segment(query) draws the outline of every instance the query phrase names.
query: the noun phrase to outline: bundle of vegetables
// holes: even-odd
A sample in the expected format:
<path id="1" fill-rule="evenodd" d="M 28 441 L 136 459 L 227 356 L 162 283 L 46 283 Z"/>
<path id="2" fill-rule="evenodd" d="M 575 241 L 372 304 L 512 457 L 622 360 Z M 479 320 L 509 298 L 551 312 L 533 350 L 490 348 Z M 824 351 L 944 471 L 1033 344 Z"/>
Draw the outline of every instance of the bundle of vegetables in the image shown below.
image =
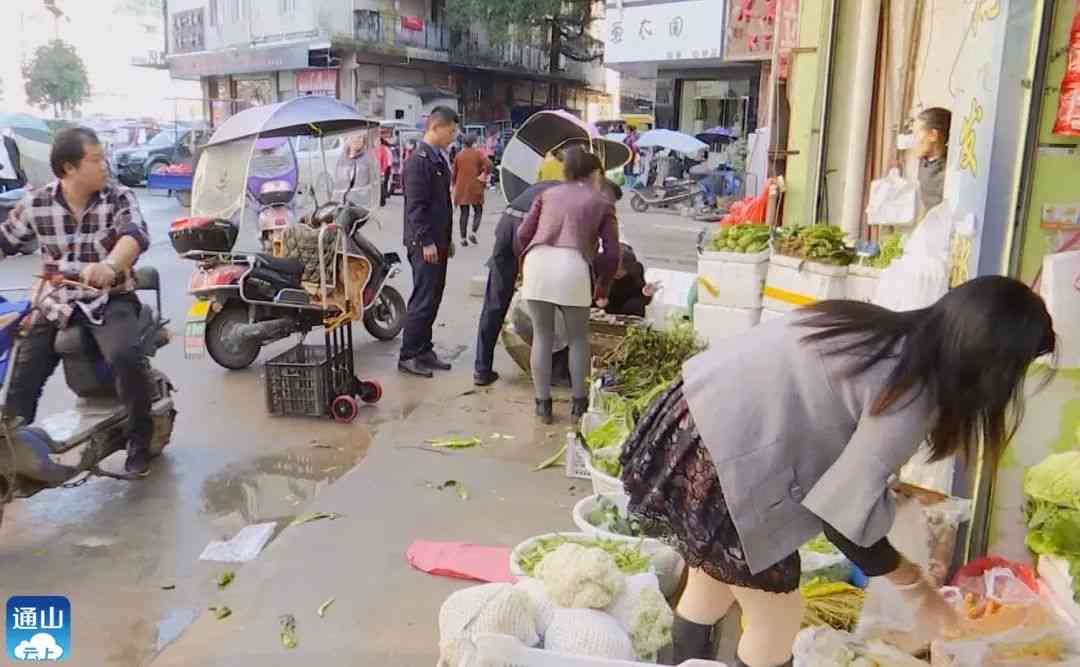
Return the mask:
<path id="1" fill-rule="evenodd" d="M 1024 491 L 1026 499 L 1025 512 L 1028 530 L 1026 544 L 1035 554 L 1056 556 L 1068 562 L 1074 586 L 1074 599 L 1080 603 L 1080 450 L 1052 455 L 1027 471 L 1024 483 Z"/>
<path id="2" fill-rule="evenodd" d="M 855 260 L 855 251 L 848 247 L 844 239 L 844 231 L 835 225 L 817 224 L 806 226 L 781 227 L 778 231 L 775 248 L 779 254 L 831 265 L 846 266 Z"/>
<path id="3" fill-rule="evenodd" d="M 771 232 L 768 226 L 756 224 L 741 224 L 737 225 L 723 225 L 712 238 L 707 249 L 713 251 L 755 254 L 767 250 Z"/>
<path id="4" fill-rule="evenodd" d="M 609 498 L 604 496 L 599 496 L 594 507 L 585 517 L 589 524 L 607 532 L 634 537 L 642 536 L 641 526 L 637 519 L 621 510 L 618 505 Z"/>
<path id="5" fill-rule="evenodd" d="M 802 569 L 801 578 L 804 583 L 825 581 L 836 582 L 845 582 L 850 578 L 851 564 L 822 533 L 799 548 Z"/>
<path id="6" fill-rule="evenodd" d="M 897 232 L 883 238 L 880 244 L 878 254 L 869 260 L 870 267 L 881 269 L 887 268 L 894 260 L 902 256 L 903 252 L 904 239 L 902 235 Z"/>
<path id="7" fill-rule="evenodd" d="M 802 627 L 819 626 L 827 626 L 840 630 L 850 631 L 854 629 L 858 621 L 865 597 L 864 591 L 846 583 L 821 580 L 813 580 L 800 585 L 800 591 L 805 606 Z"/>
<path id="8" fill-rule="evenodd" d="M 518 555 L 518 565 L 526 575 L 533 576 L 537 568 L 547 555 L 553 553 L 565 544 L 572 544 L 587 548 L 597 548 L 609 554 L 620 571 L 624 574 L 636 574 L 648 571 L 650 567 L 650 559 L 641 552 L 637 545 L 613 541 L 563 536 L 558 536 L 539 538 L 526 549 Z"/>
<path id="9" fill-rule="evenodd" d="M 618 346 L 600 360 L 600 364 L 605 370 L 605 389 L 617 393 L 632 404 L 630 408 L 639 415 L 649 405 L 645 401 L 651 401 L 673 380 L 680 374 L 683 363 L 704 349 L 705 345 L 698 340 L 690 323 L 679 323 L 665 330 L 644 326 L 629 327 L 625 336 Z M 636 416 L 629 423 L 636 421 Z"/>

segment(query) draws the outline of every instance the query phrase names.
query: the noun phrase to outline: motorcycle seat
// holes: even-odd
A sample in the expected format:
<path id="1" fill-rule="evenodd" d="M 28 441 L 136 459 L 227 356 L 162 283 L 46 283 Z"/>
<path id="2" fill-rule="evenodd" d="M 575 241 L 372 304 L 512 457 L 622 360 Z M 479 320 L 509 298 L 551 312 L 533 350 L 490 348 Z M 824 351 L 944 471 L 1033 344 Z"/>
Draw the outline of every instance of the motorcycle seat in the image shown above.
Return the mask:
<path id="1" fill-rule="evenodd" d="M 268 254 L 258 253 L 256 256 L 256 266 L 260 266 L 279 274 L 290 277 L 302 276 L 305 270 L 305 266 L 303 262 L 295 258 L 283 257 L 275 257 Z"/>

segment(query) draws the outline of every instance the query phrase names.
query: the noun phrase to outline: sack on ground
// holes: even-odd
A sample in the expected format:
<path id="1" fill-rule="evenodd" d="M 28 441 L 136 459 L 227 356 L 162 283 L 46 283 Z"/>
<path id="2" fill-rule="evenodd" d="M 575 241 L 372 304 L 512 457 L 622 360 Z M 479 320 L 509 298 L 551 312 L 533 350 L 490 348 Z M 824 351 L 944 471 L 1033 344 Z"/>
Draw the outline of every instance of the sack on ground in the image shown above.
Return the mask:
<path id="1" fill-rule="evenodd" d="M 532 601 L 535 614 L 534 618 L 537 632 L 541 637 L 545 634 L 553 618 L 555 607 L 547 595 L 543 582 L 531 577 L 521 577 L 514 587 L 526 593 Z"/>
<path id="2" fill-rule="evenodd" d="M 592 657 L 625 660 L 633 660 L 634 652 L 630 638 L 613 617 L 601 611 L 590 609 L 568 609 L 560 608 L 555 610 L 554 618 L 545 635 L 544 646 L 545 650 Z"/>
<path id="3" fill-rule="evenodd" d="M 539 642 L 535 621 L 536 613 L 531 599 L 528 594 L 508 583 L 492 583 L 459 590 L 449 596 L 443 604 L 439 612 L 440 654 L 439 667 L 461 667 L 466 645 L 480 633 L 493 633 L 513 636 L 528 646 L 536 646 Z"/>

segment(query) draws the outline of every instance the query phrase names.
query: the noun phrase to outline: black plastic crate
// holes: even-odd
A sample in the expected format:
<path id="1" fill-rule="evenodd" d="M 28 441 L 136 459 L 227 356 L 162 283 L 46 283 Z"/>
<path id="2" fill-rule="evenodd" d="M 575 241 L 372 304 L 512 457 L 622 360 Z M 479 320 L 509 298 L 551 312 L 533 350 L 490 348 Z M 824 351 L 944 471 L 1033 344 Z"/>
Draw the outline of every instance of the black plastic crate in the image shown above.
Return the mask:
<path id="1" fill-rule="evenodd" d="M 330 405 L 335 397 L 343 392 L 343 370 L 347 364 L 348 351 L 344 350 L 328 355 L 328 346 L 300 344 L 266 362 L 265 367 L 265 380 L 268 411 L 274 415 L 292 415 L 322 417 L 329 415 Z"/>

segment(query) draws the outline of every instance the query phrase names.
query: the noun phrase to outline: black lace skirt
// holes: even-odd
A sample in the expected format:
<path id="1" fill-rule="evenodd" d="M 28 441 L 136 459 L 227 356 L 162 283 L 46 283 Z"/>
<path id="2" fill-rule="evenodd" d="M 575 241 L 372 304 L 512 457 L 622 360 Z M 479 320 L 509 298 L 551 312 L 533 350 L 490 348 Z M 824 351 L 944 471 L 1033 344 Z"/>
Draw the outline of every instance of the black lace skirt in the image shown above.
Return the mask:
<path id="1" fill-rule="evenodd" d="M 731 585 L 776 593 L 790 593 L 799 587 L 801 564 L 797 551 L 759 574 L 752 574 L 745 560 L 739 536 L 728 510 L 714 464 L 697 431 L 679 381 L 653 403 L 638 423 L 626 443 L 621 460 L 623 469 L 622 480 L 630 498 L 629 510 L 643 519 L 664 526 L 690 567 L 699 568 L 717 580 Z"/>

